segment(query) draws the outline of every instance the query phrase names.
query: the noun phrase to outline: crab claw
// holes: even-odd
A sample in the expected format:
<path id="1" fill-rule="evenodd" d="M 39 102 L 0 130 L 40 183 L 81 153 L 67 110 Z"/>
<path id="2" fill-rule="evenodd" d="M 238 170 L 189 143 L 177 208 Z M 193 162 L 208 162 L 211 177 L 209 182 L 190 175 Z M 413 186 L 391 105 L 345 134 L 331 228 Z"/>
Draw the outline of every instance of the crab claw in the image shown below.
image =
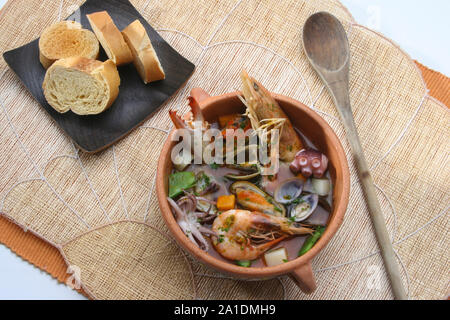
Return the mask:
<path id="1" fill-rule="evenodd" d="M 188 129 L 188 127 L 184 120 L 178 115 L 176 111 L 170 110 L 169 111 L 169 115 L 176 129 Z"/>

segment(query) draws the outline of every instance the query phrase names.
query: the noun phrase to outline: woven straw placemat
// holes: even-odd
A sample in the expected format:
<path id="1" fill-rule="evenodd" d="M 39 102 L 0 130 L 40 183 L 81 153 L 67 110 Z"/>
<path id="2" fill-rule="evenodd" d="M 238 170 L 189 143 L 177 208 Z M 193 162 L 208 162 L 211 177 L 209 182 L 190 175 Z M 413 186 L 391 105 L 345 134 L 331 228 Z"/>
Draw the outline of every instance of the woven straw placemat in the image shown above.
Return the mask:
<path id="1" fill-rule="evenodd" d="M 197 65 L 197 70 L 187 85 L 147 122 L 113 147 L 97 155 L 81 153 L 36 103 L 4 61 L 0 59 L 0 209 L 4 217 L 0 221 L 0 240 L 21 256 L 60 280 L 81 288 L 88 297 L 108 299 L 121 298 L 314 299 L 379 299 L 392 297 L 353 163 L 350 162 L 352 176 L 351 197 L 344 224 L 330 243 L 313 262 L 319 288 L 313 295 L 305 295 L 286 277 L 265 281 L 237 281 L 221 275 L 193 261 L 172 241 L 161 219 L 154 189 L 155 169 L 159 150 L 171 125 L 166 111 L 170 108 L 187 110 L 185 99 L 190 89 L 199 86 L 214 95 L 239 89 L 239 73 L 244 67 L 271 90 L 296 98 L 320 113 L 342 139 L 349 156 L 349 147 L 345 140 L 342 126 L 329 96 L 307 62 L 301 47 L 301 28 L 309 14 L 324 10 L 335 14 L 343 23 L 348 32 L 352 51 L 351 80 L 351 100 L 361 139 L 377 185 L 380 200 L 398 257 L 404 282 L 410 297 L 416 299 L 439 299 L 447 297 L 449 276 L 448 193 L 449 112 L 444 103 L 450 106 L 449 79 L 415 63 L 390 40 L 356 23 L 346 9 L 337 1 L 238 0 L 228 1 L 161 0 L 131 2 L 172 46 Z M 82 1 L 34 1 L 17 0 L 8 2 L 0 13 L 0 50 L 4 52 L 36 38 L 45 27 L 71 13 Z"/>

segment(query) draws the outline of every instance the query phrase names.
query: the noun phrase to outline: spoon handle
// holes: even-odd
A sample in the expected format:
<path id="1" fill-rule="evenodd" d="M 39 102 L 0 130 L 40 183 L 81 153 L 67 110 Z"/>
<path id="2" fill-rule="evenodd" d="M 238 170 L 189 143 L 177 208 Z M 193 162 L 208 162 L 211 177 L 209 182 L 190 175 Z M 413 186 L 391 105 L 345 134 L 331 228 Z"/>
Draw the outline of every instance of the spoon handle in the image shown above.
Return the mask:
<path id="1" fill-rule="evenodd" d="M 400 300 L 406 300 L 407 296 L 401 279 L 398 265 L 396 259 L 395 254 L 386 226 L 383 214 L 377 197 L 374 183 L 362 148 L 357 130 L 351 108 L 348 94 L 340 95 L 341 99 L 335 96 L 335 101 L 342 119 L 353 154 L 356 164 L 363 191 L 365 196 L 370 215 L 374 226 L 376 236 L 381 250 L 381 254 L 390 280 L 395 299 Z"/>

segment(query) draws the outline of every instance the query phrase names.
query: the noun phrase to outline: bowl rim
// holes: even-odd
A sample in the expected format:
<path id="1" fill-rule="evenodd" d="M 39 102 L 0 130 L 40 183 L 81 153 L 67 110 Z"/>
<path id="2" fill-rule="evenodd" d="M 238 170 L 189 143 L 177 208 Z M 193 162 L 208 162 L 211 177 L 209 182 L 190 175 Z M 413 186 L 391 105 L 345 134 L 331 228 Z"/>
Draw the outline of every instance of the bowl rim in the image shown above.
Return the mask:
<path id="1" fill-rule="evenodd" d="M 289 273 L 309 263 L 328 243 L 335 234 L 341 225 L 348 205 L 350 190 L 350 173 L 348 163 L 345 152 L 341 143 L 335 132 L 323 118 L 313 110 L 302 103 L 292 98 L 279 94 L 271 94 L 281 105 L 286 104 L 290 104 L 301 109 L 310 117 L 314 119 L 324 130 L 324 134 L 334 147 L 340 161 L 339 165 L 342 172 L 342 189 L 338 205 L 334 210 L 334 218 L 331 224 L 328 225 L 324 233 L 317 243 L 304 255 L 288 262 L 280 265 L 269 267 L 259 267 L 245 268 L 216 258 L 201 249 L 187 238 L 177 223 L 167 200 L 167 192 L 164 187 L 164 178 L 162 174 L 166 165 L 167 161 L 170 161 L 170 152 L 172 144 L 171 138 L 174 133 L 175 129 L 170 132 L 161 151 L 157 166 L 156 185 L 156 191 L 160 207 L 161 213 L 166 225 L 177 242 L 181 246 L 197 259 L 219 271 L 244 277 L 253 278 L 271 277 Z M 236 91 L 216 96 L 212 96 L 201 102 L 201 108 L 208 107 L 224 100 L 233 99 L 240 93 Z"/>

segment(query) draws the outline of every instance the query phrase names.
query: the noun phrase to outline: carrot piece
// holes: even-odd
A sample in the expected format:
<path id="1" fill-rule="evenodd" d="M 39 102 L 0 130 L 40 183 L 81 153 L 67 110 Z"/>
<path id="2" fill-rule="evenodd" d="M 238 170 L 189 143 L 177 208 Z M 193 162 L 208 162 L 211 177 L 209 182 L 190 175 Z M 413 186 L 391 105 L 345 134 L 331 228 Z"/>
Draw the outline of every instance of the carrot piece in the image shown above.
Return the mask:
<path id="1" fill-rule="evenodd" d="M 227 115 L 221 116 L 219 118 L 219 124 L 221 128 L 222 128 L 228 125 L 230 121 L 231 122 L 233 121 L 240 115 L 236 114 L 231 114 Z"/>
<path id="2" fill-rule="evenodd" d="M 236 198 L 235 200 L 235 195 L 222 195 L 224 196 L 220 196 L 217 201 L 217 206 L 218 210 L 224 211 L 225 210 L 230 210 L 235 208 Z"/>

